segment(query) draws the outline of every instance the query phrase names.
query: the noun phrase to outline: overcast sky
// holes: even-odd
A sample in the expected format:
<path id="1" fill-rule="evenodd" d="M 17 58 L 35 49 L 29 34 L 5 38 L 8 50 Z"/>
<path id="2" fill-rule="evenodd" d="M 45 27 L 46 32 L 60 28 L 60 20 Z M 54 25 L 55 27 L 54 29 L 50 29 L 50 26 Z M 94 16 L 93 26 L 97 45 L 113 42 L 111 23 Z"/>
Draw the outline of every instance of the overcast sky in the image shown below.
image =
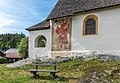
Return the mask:
<path id="1" fill-rule="evenodd" d="M 27 28 L 33 25 L 42 21 L 46 18 L 47 18 L 47 17 L 53 8 L 57 1 L 58 0 L 0 0 L 0 34 L 5 33 L 21 33 L 21 32 L 27 35 L 28 35 L 28 32 L 24 29 Z"/>

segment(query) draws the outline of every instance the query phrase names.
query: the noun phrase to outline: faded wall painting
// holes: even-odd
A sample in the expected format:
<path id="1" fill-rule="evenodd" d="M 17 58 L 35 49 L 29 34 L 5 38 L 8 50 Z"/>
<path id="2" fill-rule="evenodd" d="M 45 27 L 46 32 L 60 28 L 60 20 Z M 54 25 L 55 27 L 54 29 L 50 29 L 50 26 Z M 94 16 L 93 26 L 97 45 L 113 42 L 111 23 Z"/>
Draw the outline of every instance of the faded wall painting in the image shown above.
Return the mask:
<path id="1" fill-rule="evenodd" d="M 65 19 L 54 20 L 53 24 L 53 28 L 52 41 L 52 51 L 70 51 L 71 49 L 71 20 L 72 22 L 71 18 L 63 18 Z"/>

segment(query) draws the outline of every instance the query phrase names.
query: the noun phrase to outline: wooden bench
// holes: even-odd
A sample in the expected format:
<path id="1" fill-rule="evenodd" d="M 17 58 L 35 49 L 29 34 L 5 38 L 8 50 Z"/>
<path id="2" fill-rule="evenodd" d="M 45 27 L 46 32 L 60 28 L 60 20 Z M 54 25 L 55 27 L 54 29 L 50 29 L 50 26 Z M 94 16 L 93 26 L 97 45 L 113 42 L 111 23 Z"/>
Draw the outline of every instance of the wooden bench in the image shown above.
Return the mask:
<path id="1" fill-rule="evenodd" d="M 53 79 L 55 79 L 57 77 L 56 73 L 60 71 L 58 70 L 56 70 L 56 66 L 59 66 L 61 64 L 50 62 L 43 62 L 41 63 L 31 64 L 37 68 L 33 69 L 29 69 L 28 71 L 32 73 L 33 73 L 34 77 L 39 76 L 37 73 L 38 72 L 50 72 L 50 74 L 51 74 Z M 51 66 L 55 67 L 51 70 L 43 70 L 39 69 L 39 66 Z"/>

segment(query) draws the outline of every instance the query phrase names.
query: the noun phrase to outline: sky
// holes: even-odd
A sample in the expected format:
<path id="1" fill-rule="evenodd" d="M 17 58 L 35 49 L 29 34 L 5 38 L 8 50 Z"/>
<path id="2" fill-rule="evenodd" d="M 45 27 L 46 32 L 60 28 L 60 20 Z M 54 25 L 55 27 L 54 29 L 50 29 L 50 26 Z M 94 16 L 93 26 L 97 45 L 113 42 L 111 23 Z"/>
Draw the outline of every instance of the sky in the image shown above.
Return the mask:
<path id="1" fill-rule="evenodd" d="M 25 29 L 36 24 L 41 22 L 45 19 L 46 19 L 49 14 L 53 8 L 57 1 L 58 0 L 0 0 L 0 34 L 7 33 L 21 33 L 21 32 L 28 36 L 29 33 Z"/>

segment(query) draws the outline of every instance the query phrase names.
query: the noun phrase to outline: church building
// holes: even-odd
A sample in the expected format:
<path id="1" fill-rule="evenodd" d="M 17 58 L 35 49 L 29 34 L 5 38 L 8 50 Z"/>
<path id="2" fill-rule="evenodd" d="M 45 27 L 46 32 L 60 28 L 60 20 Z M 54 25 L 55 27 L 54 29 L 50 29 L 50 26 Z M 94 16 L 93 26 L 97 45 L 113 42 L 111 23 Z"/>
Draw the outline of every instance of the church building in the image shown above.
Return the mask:
<path id="1" fill-rule="evenodd" d="M 119 37 L 120 31 L 120 0 L 58 0 L 58 1 L 53 9 L 49 15 L 44 21 L 26 29 L 27 30 L 29 31 L 29 57 L 35 58 L 36 56 L 39 57 L 48 55 L 55 56 L 67 56 L 71 55 L 72 52 L 81 52 L 98 51 L 102 51 L 119 52 L 120 50 L 120 35 Z"/>

